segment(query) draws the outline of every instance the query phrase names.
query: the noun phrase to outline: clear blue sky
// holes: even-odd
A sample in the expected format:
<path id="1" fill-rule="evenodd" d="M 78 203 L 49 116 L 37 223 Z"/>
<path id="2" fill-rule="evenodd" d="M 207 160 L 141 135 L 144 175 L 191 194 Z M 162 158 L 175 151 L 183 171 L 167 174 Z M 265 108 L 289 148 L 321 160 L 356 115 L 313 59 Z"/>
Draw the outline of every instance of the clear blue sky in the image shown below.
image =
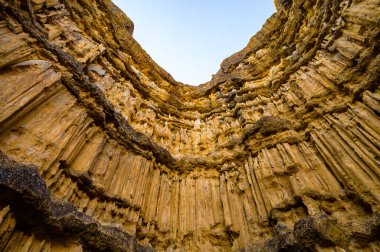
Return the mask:
<path id="1" fill-rule="evenodd" d="M 114 0 L 114 3 L 120 7 L 132 20 L 135 24 L 134 37 L 155 61 L 171 74 L 178 81 L 193 85 L 197 85 L 211 80 L 211 75 L 216 73 L 223 59 L 244 48 L 252 36 L 261 28 L 264 23 L 275 11 L 273 0 Z"/>

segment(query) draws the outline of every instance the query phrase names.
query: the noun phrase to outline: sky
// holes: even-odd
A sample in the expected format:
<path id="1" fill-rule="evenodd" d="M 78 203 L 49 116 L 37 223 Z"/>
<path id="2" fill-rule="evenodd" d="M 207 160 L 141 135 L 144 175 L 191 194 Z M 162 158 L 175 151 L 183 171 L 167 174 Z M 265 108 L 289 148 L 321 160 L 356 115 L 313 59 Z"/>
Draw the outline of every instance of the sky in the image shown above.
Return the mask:
<path id="1" fill-rule="evenodd" d="M 160 0 L 112 0 L 115 4 L 121 8 L 134 23 L 134 37 L 155 61 L 168 72 L 178 81 L 192 85 L 198 85 L 211 80 L 211 76 L 219 70 L 221 62 L 226 58 L 244 48 L 255 33 L 260 30 L 265 21 L 275 12 L 274 2 L 269 0 Z"/>

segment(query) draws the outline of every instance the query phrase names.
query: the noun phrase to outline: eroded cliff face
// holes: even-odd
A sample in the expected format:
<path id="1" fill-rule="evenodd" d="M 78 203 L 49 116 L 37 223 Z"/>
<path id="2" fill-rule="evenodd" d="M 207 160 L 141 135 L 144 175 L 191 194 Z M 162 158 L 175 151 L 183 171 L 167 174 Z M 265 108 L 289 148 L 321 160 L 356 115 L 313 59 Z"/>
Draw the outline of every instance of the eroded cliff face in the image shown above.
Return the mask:
<path id="1" fill-rule="evenodd" d="M 133 23 L 110 0 L 0 0 L 0 251 L 80 251 L 84 250 L 141 251 L 380 251 L 380 123 L 379 52 L 380 0 L 274 1 L 278 10 L 249 42 L 246 48 L 225 60 L 211 81 L 198 87 L 192 87 L 177 82 L 153 61 L 132 37 Z"/>

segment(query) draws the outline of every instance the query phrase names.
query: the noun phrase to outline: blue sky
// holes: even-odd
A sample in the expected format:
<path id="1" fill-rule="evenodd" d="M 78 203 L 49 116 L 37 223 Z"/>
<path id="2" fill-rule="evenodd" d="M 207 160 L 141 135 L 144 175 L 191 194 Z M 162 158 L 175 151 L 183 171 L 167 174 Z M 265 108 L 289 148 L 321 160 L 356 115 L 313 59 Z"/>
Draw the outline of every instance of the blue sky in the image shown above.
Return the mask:
<path id="1" fill-rule="evenodd" d="M 134 37 L 155 61 L 171 74 L 178 81 L 193 85 L 197 85 L 211 80 L 211 75 L 216 73 L 223 59 L 244 48 L 252 36 L 261 28 L 264 23 L 275 11 L 273 1 L 268 0 L 165 0 L 114 0 L 114 3 L 120 7 L 132 20 L 135 24 Z"/>

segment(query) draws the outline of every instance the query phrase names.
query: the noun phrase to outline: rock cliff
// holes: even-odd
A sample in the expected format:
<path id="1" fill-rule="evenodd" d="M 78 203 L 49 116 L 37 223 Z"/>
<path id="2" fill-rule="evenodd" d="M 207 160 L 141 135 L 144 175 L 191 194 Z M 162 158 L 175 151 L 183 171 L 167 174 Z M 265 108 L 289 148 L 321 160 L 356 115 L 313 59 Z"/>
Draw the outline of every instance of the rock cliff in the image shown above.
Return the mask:
<path id="1" fill-rule="evenodd" d="M 277 11 L 243 49 L 222 62 L 221 68 L 208 83 L 194 87 L 177 82 L 163 69 L 155 63 L 133 38 L 133 22 L 109 0 L 0 0 L 0 250 L 5 251 L 321 251 L 380 251 L 380 58 L 379 42 L 380 20 L 380 0 L 275 0 Z"/>

